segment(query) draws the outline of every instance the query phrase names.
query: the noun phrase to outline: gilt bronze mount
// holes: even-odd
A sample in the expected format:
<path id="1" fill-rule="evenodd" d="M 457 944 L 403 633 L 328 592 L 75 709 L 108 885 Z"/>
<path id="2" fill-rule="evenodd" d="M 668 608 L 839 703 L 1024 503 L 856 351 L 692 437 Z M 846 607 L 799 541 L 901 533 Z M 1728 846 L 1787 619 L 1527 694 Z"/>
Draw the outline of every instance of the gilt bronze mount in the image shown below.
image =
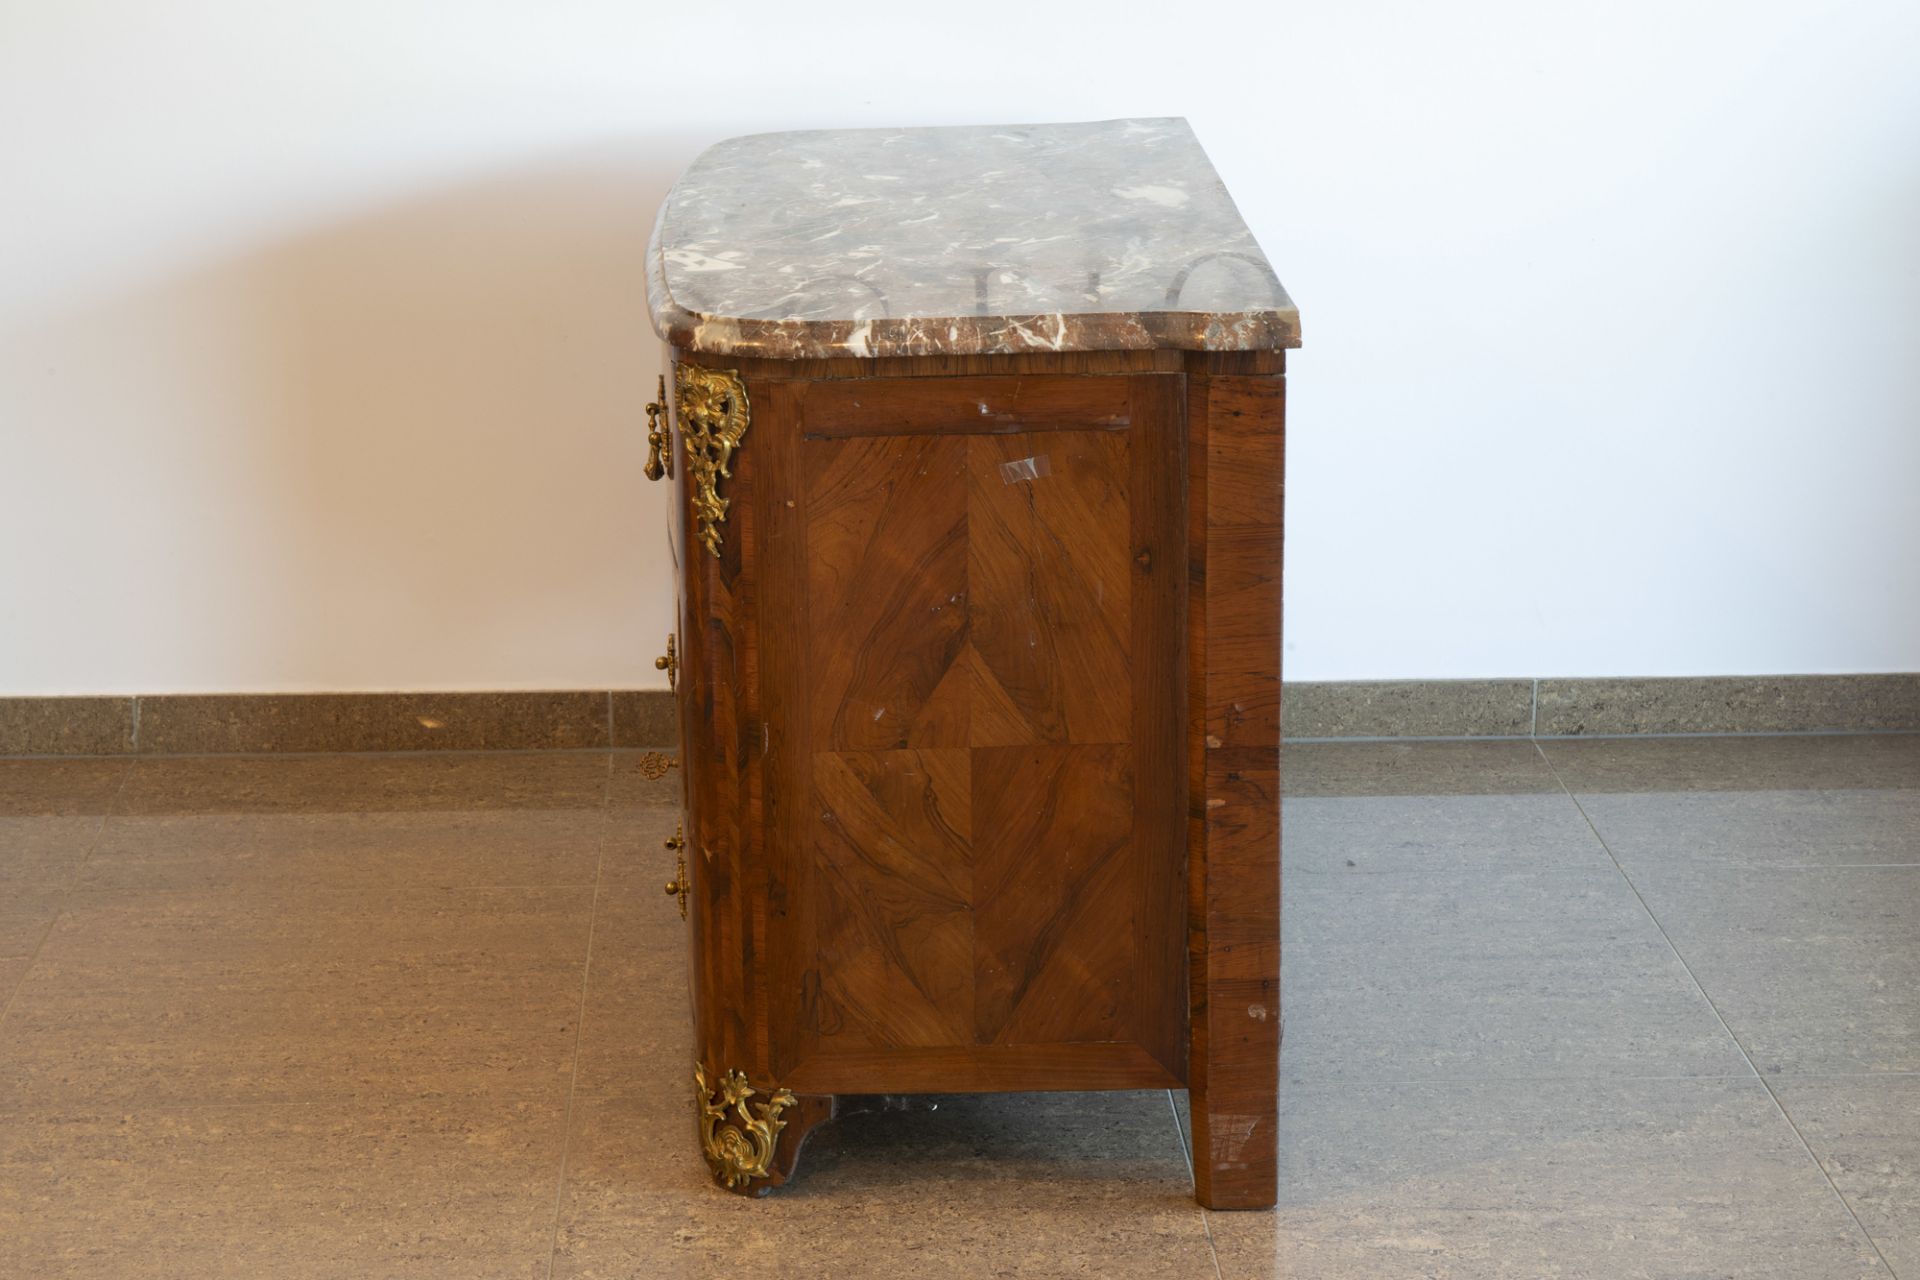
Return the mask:
<path id="1" fill-rule="evenodd" d="M 710 1082 L 703 1066 L 696 1065 L 695 1072 L 701 1141 L 705 1157 L 716 1181 L 728 1188 L 738 1190 L 755 1180 L 768 1177 L 773 1171 L 773 1162 L 780 1134 L 787 1124 L 781 1113 L 797 1103 L 791 1091 L 776 1088 L 763 1095 L 750 1084 L 745 1074 L 729 1068 L 716 1083 Z"/>
<path id="2" fill-rule="evenodd" d="M 720 480 L 731 478 L 732 455 L 740 445 L 751 420 L 745 386 L 737 373 L 681 363 L 675 365 L 678 414 L 690 485 L 688 499 L 699 526 L 697 537 L 718 558 L 729 502 L 720 492 Z"/>

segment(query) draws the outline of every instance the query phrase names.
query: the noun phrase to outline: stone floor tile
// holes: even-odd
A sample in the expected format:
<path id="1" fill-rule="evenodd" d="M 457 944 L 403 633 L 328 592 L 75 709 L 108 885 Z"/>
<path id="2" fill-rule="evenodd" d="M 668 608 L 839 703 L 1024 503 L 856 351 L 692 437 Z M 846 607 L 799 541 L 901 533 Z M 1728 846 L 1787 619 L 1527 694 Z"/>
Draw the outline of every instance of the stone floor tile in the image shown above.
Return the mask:
<path id="1" fill-rule="evenodd" d="M 1628 872 L 1682 867 L 1828 867 L 1920 864 L 1920 790 L 1863 789 L 1859 790 L 1780 790 L 1596 793 L 1582 797 L 1581 804 L 1608 849 Z"/>
<path id="2" fill-rule="evenodd" d="M 1280 1205 L 1273 1213 L 1208 1214 L 1223 1280 L 1342 1280 L 1379 1277 L 1601 1280 L 1705 1280 L 1709 1277 L 1792 1277 L 1796 1280 L 1885 1280 L 1890 1275 L 1760 1082 L 1746 1079 L 1295 1088 L 1282 1093 Z"/>
<path id="3" fill-rule="evenodd" d="M 1807 1077 L 1773 1079 L 1770 1083 L 1789 1116 L 1895 1273 L 1902 1277 L 1920 1276 L 1920 1075 L 1897 1076 Z"/>
<path id="4" fill-rule="evenodd" d="M 1763 1074 L 1920 1071 L 1920 866 L 1884 868 L 1814 869 L 1718 869 L 1635 872 L 1634 883 L 1708 995 Z"/>
<path id="5" fill-rule="evenodd" d="M 1562 792 L 1512 795 L 1345 797 L 1302 796 L 1286 799 L 1282 809 L 1283 867 L 1287 874 L 1352 874 L 1573 869 L 1614 871 L 1613 861 L 1576 804 Z"/>
<path id="6" fill-rule="evenodd" d="M 470 1096 L 328 1104 L 67 1110 L 0 1116 L 0 1274 L 16 1277 L 85 1277 L 89 1280 L 194 1277 L 198 1280 L 537 1280 L 546 1274 L 564 1127 L 563 1103 Z"/>
<path id="7" fill-rule="evenodd" d="M 1282 966 L 1283 1078 L 1290 1082 L 1416 1081 L 1745 1074 L 1749 1068 L 1706 1000 L 1617 872 L 1569 872 L 1293 877 L 1284 885 Z"/>
<path id="8" fill-rule="evenodd" d="M 895 1277 L 1040 1276 L 1211 1280 L 1214 1271 L 1202 1218 L 1193 1202 L 1187 1165 L 1164 1091 L 1108 1094 L 981 1095 L 930 1099 L 938 1108 L 845 1117 L 816 1130 L 802 1156 L 800 1178 L 764 1200 L 742 1199 L 713 1188 L 694 1139 L 689 1091 L 679 1088 L 627 1098 L 586 1101 L 575 1110 L 554 1272 L 555 1277 L 708 1277 L 743 1269 L 770 1276 L 889 1280 Z"/>
<path id="9" fill-rule="evenodd" d="M 590 888 L 490 890 L 374 890 L 73 893 L 0 1026 L 0 1106 L 148 1106 L 168 1103 L 297 1101 L 381 1092 L 565 1096 L 573 1062 L 593 892 Z"/>

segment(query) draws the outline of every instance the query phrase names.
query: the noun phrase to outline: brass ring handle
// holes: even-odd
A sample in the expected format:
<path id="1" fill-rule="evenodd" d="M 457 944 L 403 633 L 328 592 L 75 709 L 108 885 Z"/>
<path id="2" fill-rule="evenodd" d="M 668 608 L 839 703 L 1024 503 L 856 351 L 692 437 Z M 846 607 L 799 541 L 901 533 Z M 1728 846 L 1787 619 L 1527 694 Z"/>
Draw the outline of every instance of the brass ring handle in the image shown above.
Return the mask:
<path id="1" fill-rule="evenodd" d="M 649 455 L 643 471 L 649 480 L 657 481 L 673 474 L 670 430 L 667 426 L 669 407 L 663 374 L 659 379 L 657 399 L 644 406 L 648 421 L 647 435 L 649 447 Z"/>

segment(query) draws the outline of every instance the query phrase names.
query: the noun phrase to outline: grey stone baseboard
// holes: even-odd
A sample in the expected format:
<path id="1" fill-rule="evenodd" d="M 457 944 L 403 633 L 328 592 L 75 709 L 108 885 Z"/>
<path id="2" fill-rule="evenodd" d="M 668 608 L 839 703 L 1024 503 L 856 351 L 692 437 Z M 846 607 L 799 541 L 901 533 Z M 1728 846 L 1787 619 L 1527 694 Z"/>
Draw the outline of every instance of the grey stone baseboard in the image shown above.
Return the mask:
<path id="1" fill-rule="evenodd" d="M 667 690 L 411 693 L 261 694 L 47 697 L 0 697 L 0 755 L 146 755 L 267 752 L 353 752 L 437 750 L 585 749 L 616 747 L 671 748 L 677 736 L 672 696 Z"/>
<path id="2" fill-rule="evenodd" d="M 1290 683 L 1283 690 L 1283 727 L 1287 739 L 1371 737 L 1551 737 L 1698 734 L 1920 731 L 1920 673 L 1712 677 L 1580 678 Z"/>
<path id="3" fill-rule="evenodd" d="M 673 748 L 676 736 L 672 695 L 665 689 L 539 692 L 271 694 L 44 697 L 0 697 L 0 755 L 81 755 L 645 748 Z M 1288 739 L 1522 737 L 1811 732 L 1920 731 L 1920 673 L 1825 676 L 1453 680 L 1289 683 L 1284 688 L 1284 728 Z"/>

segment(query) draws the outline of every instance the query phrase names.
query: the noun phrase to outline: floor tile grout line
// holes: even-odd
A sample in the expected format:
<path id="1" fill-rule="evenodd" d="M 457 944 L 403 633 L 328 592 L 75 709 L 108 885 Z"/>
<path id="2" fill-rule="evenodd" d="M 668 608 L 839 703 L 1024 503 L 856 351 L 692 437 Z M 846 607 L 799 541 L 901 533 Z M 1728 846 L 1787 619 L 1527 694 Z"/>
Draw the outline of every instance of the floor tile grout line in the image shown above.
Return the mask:
<path id="1" fill-rule="evenodd" d="M 1197 1189 L 1193 1160 L 1187 1145 L 1185 1131 L 1180 1122 L 1176 1100 L 1172 1088 L 1165 1091 L 1169 1106 L 1170 1114 L 1174 1121 L 1174 1134 L 1189 1176 L 1189 1184 Z M 1197 1206 L 1209 1255 L 1216 1280 L 1223 1280 L 1223 1275 L 1212 1235 L 1209 1214 L 1204 1206 Z"/>
<path id="2" fill-rule="evenodd" d="M 545 1276 L 547 1280 L 552 1280 L 556 1260 L 571 1144 L 581 1050 L 583 1044 L 591 977 L 593 944 L 597 926 L 607 844 L 612 834 L 603 828 L 599 838 L 594 887 L 585 956 L 582 968 L 581 989 L 566 1101 L 562 1111 L 562 1139 L 555 1189 L 553 1214 Z M 613 756 L 609 749 L 603 785 L 601 811 L 605 819 L 610 801 L 613 772 Z"/>
<path id="3" fill-rule="evenodd" d="M 1563 780 L 1543 747 L 1536 741 L 1535 749 L 1616 867 L 1637 901 L 1732 1042 L 1790 1130 L 1801 1143 L 1803 1149 L 1828 1186 L 1835 1199 L 1854 1223 L 1889 1277 L 1900 1280 L 1881 1249 L 1785 1107 L 1777 1094 L 1754 1062 L 1747 1047 L 1734 1031 L 1634 882 L 1584 807 Z"/>
<path id="4" fill-rule="evenodd" d="M 1836 1198 L 1859 1228 L 1892 1280 L 1901 1279 L 1880 1248 L 1879 1243 L 1861 1220 L 1851 1204 L 1840 1190 L 1825 1162 L 1813 1149 L 1782 1100 L 1766 1077 L 1761 1075 L 1760 1082 L 1784 1120 L 1800 1141 Z"/>
<path id="5" fill-rule="evenodd" d="M 0 1031 L 4 1025 L 60 918 L 66 911 L 82 870 L 101 842 L 106 824 L 118 807 L 132 769 L 130 761 L 121 771 L 111 795 L 98 818 L 84 852 L 76 861 L 68 879 L 59 891 L 59 905 L 43 927 L 27 958 L 27 963 L 0 1006 Z"/>

